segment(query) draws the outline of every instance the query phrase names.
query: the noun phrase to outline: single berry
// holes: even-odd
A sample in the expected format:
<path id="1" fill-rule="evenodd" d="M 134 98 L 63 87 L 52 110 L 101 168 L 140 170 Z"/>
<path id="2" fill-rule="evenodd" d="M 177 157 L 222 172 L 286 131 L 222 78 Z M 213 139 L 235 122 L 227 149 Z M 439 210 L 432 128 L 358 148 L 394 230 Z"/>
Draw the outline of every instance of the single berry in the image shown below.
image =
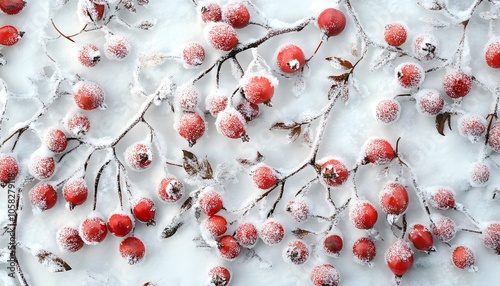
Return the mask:
<path id="1" fill-rule="evenodd" d="M 464 246 L 459 246 L 455 247 L 452 253 L 452 261 L 455 266 L 460 269 L 467 269 L 473 271 L 475 271 L 475 265 L 474 267 L 475 259 L 475 255 L 473 251 L 468 247 Z"/>
<path id="2" fill-rule="evenodd" d="M 487 226 L 487 228 L 483 230 L 482 235 L 482 241 L 485 246 L 489 249 L 493 250 L 496 254 L 500 254 L 500 223 L 492 223 Z"/>
<path id="3" fill-rule="evenodd" d="M 184 111 L 194 112 L 199 102 L 200 95 L 198 90 L 194 86 L 190 85 L 182 85 L 177 88 L 175 92 L 174 103 L 176 108 L 180 108 Z"/>
<path id="4" fill-rule="evenodd" d="M 104 47 L 105 54 L 108 59 L 113 60 L 120 61 L 125 59 L 130 52 L 131 48 L 131 45 L 128 39 L 122 36 L 114 35 L 106 35 L 106 41 Z"/>
<path id="5" fill-rule="evenodd" d="M 221 196 L 217 192 L 209 190 L 201 194 L 198 201 L 199 206 L 202 211 L 208 216 L 212 216 L 219 212 L 222 208 L 223 204 Z"/>
<path id="6" fill-rule="evenodd" d="M 295 198 L 291 200 L 290 200 L 285 209 L 294 219 L 295 221 L 300 222 L 304 222 L 308 220 L 310 216 L 310 208 L 308 204 L 303 199 L 299 198 Z"/>
<path id="7" fill-rule="evenodd" d="M 321 175 L 326 185 L 333 187 L 341 186 L 348 179 L 349 173 L 345 165 L 341 162 L 335 159 L 330 159 L 321 165 Z"/>
<path id="8" fill-rule="evenodd" d="M 228 286 L 231 280 L 231 275 L 228 269 L 224 267 L 220 266 L 216 266 L 216 267 L 211 268 L 208 273 L 208 285 L 221 286 Z"/>
<path id="9" fill-rule="evenodd" d="M 265 190 L 269 189 L 274 186 L 278 183 L 278 178 L 276 173 L 273 169 L 268 166 L 264 165 L 260 165 L 253 169 L 251 173 L 253 182 L 254 182 L 254 185 L 260 189 Z"/>
<path id="10" fill-rule="evenodd" d="M 221 216 L 217 215 L 215 215 L 208 218 L 205 224 L 205 228 L 208 232 L 211 235 L 215 237 L 219 237 L 225 234 L 227 230 L 227 222 L 225 218 Z"/>
<path id="11" fill-rule="evenodd" d="M 453 190 L 449 187 L 437 187 L 431 191 L 431 196 L 429 201 L 432 206 L 437 209 L 442 210 L 450 209 L 454 207 L 455 207 L 455 200 Z"/>
<path id="12" fill-rule="evenodd" d="M 91 245 L 95 245 L 103 241 L 107 234 L 107 229 L 105 221 L 100 217 L 91 215 L 84 220 L 81 224 L 79 230 L 80 235 L 83 241 L 87 244 Z"/>
<path id="13" fill-rule="evenodd" d="M 98 48 L 93 44 L 87 44 L 80 47 L 77 52 L 79 62 L 84 66 L 87 67 L 93 67 L 97 65 L 97 63 L 99 63 L 101 59 L 101 54 Z"/>
<path id="14" fill-rule="evenodd" d="M 321 12 L 317 19 L 318 26 L 323 33 L 328 37 L 332 36 L 336 36 L 342 33 L 345 28 L 346 24 L 346 18 L 343 12 L 334 8 L 327 8 Z"/>
<path id="15" fill-rule="evenodd" d="M 406 188 L 402 185 L 396 182 L 393 182 L 386 185 L 379 194 L 379 200 L 382 211 L 387 214 L 392 215 L 399 215 L 403 214 L 406 210 L 408 206 L 409 200 L 408 194 Z"/>
<path id="16" fill-rule="evenodd" d="M 220 134 L 231 139 L 235 139 L 242 138 L 242 140 L 247 141 L 248 139 L 246 133 L 246 128 L 247 126 L 246 121 L 242 114 L 232 107 L 229 107 L 218 113 L 215 123 L 217 130 Z"/>
<path id="17" fill-rule="evenodd" d="M 425 73 L 423 69 L 419 64 L 415 63 L 402 63 L 395 68 L 395 72 L 396 78 L 400 86 L 404 89 L 409 90 L 413 90 L 419 88 L 422 83 L 424 82 L 425 78 Z"/>
<path id="18" fill-rule="evenodd" d="M 407 38 L 407 29 L 404 24 L 398 23 L 393 23 L 385 26 L 384 37 L 385 40 L 387 44 L 391 46 L 398 47 L 402 45 L 406 42 Z"/>
<path id="19" fill-rule="evenodd" d="M 243 223 L 238 226 L 235 233 L 235 238 L 239 244 L 243 247 L 249 248 L 253 248 L 257 242 L 258 236 L 257 230 L 254 224 L 252 223 Z"/>
<path id="20" fill-rule="evenodd" d="M 500 42 L 492 42 L 487 45 L 485 54 L 485 58 L 487 65 L 491 67 L 496 69 L 500 68 Z"/>
<path id="21" fill-rule="evenodd" d="M 51 129 L 45 134 L 44 139 L 45 144 L 50 151 L 56 153 L 61 153 L 66 149 L 67 145 L 67 138 L 64 132 L 58 129 Z"/>
<path id="22" fill-rule="evenodd" d="M 311 283 L 315 286 L 338 286 L 340 283 L 340 276 L 339 272 L 335 268 L 335 267 L 329 264 L 323 264 L 315 266 L 311 271 L 310 276 Z"/>
<path id="23" fill-rule="evenodd" d="M 130 233 L 132 230 L 134 226 L 133 220 L 132 220 L 131 216 L 124 213 L 114 213 L 109 217 L 107 225 L 109 231 L 114 235 L 118 237 L 123 237 Z"/>
<path id="24" fill-rule="evenodd" d="M 443 86 L 446 94 L 453 99 L 458 99 L 463 97 L 467 95 L 470 91 L 472 87 L 472 81 L 471 77 L 460 70 L 455 70 L 448 73 L 445 77 L 443 82 Z"/>
<path id="25" fill-rule="evenodd" d="M 302 70 L 305 64 L 305 56 L 301 48 L 295 45 L 285 45 L 280 48 L 277 55 L 277 64 L 281 71 L 291 74 L 296 72 Z"/>
<path id="26" fill-rule="evenodd" d="M 197 113 L 191 112 L 184 112 L 180 117 L 176 123 L 175 126 L 178 132 L 181 137 L 187 140 L 190 146 L 194 145 L 198 139 L 202 137 L 205 131 L 205 122 L 203 118 Z"/>
<path id="27" fill-rule="evenodd" d="M 407 273 L 411 268 L 413 264 L 414 260 L 413 252 L 410 247 L 406 242 L 399 238 L 395 243 L 390 246 L 385 255 L 385 259 L 389 269 L 393 272 L 396 277 L 401 277 Z"/>
<path id="28" fill-rule="evenodd" d="M 26 3 L 25 1 L 21 0 L 0 0 L 0 10 L 6 14 L 9 15 L 15 15 L 21 12 L 24 7 L 25 7 Z"/>
<path id="29" fill-rule="evenodd" d="M 86 135 L 90 129 L 90 122 L 87 116 L 82 113 L 75 113 L 70 115 L 67 119 L 66 124 L 68 131 L 73 135 L 77 137 L 80 137 Z"/>
<path id="30" fill-rule="evenodd" d="M 222 17 L 222 13 L 221 9 L 219 5 L 214 3 L 210 3 L 210 4 L 202 6 L 201 7 L 199 11 L 200 11 L 200 15 L 203 22 L 207 23 L 208 22 L 217 22 L 221 21 Z"/>
<path id="31" fill-rule="evenodd" d="M 156 212 L 156 208 L 154 202 L 150 199 L 146 197 L 143 197 L 136 202 L 133 207 L 133 213 L 134 215 L 140 222 L 147 223 L 147 225 L 155 225 L 155 221 L 154 220 Z"/>
<path id="32" fill-rule="evenodd" d="M 378 218 L 378 214 L 374 206 L 370 202 L 366 201 L 356 201 L 354 205 L 351 208 L 349 212 L 349 217 L 352 223 L 356 228 L 361 229 L 369 229 L 373 228 Z"/>
<path id="33" fill-rule="evenodd" d="M 83 204 L 87 200 L 88 196 L 88 188 L 84 179 L 80 178 L 68 182 L 64 185 L 63 190 L 63 195 L 65 199 L 68 203 L 69 209 L 72 210 L 75 206 Z"/>
<path id="34" fill-rule="evenodd" d="M 38 211 L 44 211 L 52 208 L 56 204 L 57 200 L 57 193 L 53 186 L 47 183 L 40 183 L 33 188 L 30 193 L 30 201 L 34 208 Z"/>
<path id="35" fill-rule="evenodd" d="M 374 242 L 369 238 L 364 237 L 359 239 L 353 244 L 352 251 L 355 261 L 362 264 L 370 264 L 374 259 L 376 255 L 376 246 Z"/>
<path id="36" fill-rule="evenodd" d="M 431 89 L 420 89 L 414 96 L 416 100 L 416 105 L 417 111 L 421 114 L 431 116 L 435 116 L 439 114 L 443 109 L 445 102 L 443 97 L 437 90 Z"/>
<path id="37" fill-rule="evenodd" d="M 469 139 L 472 143 L 479 141 L 480 137 L 485 136 L 487 129 L 487 122 L 484 117 L 472 114 L 466 114 L 458 118 L 457 122 L 459 134 Z"/>
<path id="38" fill-rule="evenodd" d="M 246 99 L 251 103 L 258 104 L 271 102 L 270 101 L 273 96 L 274 92 L 274 84 L 268 77 L 264 76 L 260 76 L 252 76 L 243 86 L 243 91 Z"/>
<path id="39" fill-rule="evenodd" d="M 283 225 L 277 221 L 269 220 L 262 225 L 260 230 L 259 235 L 263 242 L 269 245 L 272 245 L 280 243 L 284 238 L 285 234 Z"/>
<path id="40" fill-rule="evenodd" d="M 469 183 L 474 187 L 479 187 L 483 186 L 489 181 L 491 172 L 490 169 L 489 165 L 483 162 L 477 162 L 471 165 L 469 172 Z"/>
<path id="41" fill-rule="evenodd" d="M 375 108 L 375 112 L 376 118 L 379 121 L 383 123 L 389 124 L 395 122 L 399 118 L 401 111 L 401 106 L 399 102 L 397 100 L 393 99 L 385 99 L 383 100 L 378 102 Z"/>
<path id="42" fill-rule="evenodd" d="M 434 35 L 428 34 L 421 34 L 414 39 L 412 49 L 413 53 L 418 60 L 425 61 L 431 61 L 435 59 L 438 55 L 440 49 L 439 46 L 439 41 Z"/>
<path id="43" fill-rule="evenodd" d="M 259 114 L 259 106 L 256 104 L 252 103 L 247 100 L 243 98 L 236 108 L 236 109 L 244 118 L 247 122 L 251 121 L 256 118 Z"/>
<path id="44" fill-rule="evenodd" d="M 488 144 L 494 151 L 499 152 L 500 152 L 500 124 L 496 122 L 490 130 L 488 140 Z"/>
<path id="45" fill-rule="evenodd" d="M 143 143 L 135 143 L 128 147 L 125 151 L 124 155 L 127 165 L 131 168 L 135 170 L 140 171 L 147 169 L 151 165 L 153 158 L 151 147 Z"/>
<path id="46" fill-rule="evenodd" d="M 0 182 L 3 186 L 4 185 L 11 183 L 16 179 L 19 173 L 19 168 L 17 160 L 13 157 L 12 156 L 8 156 L 2 157 L 4 156 L 0 157 Z"/>
<path id="47" fill-rule="evenodd" d="M 429 229 L 425 226 L 421 224 L 416 224 L 412 226 L 411 226 L 408 232 L 408 240 L 412 243 L 415 248 L 421 251 L 428 252 L 432 251 L 434 249 L 433 246 L 433 237 Z"/>
<path id="48" fill-rule="evenodd" d="M 99 107 L 103 108 L 104 101 L 105 95 L 103 89 L 97 84 L 92 82 L 85 81 L 79 82 L 75 85 L 73 89 L 74 93 L 74 100 L 78 107 L 84 110 L 93 110 Z"/>
<path id="49" fill-rule="evenodd" d="M 158 197 L 163 201 L 165 202 L 172 203 L 179 201 L 182 197 L 184 193 L 184 187 L 182 183 L 178 180 L 174 178 L 164 178 L 160 183 L 157 190 Z"/>
<path id="50" fill-rule="evenodd" d="M 84 242 L 80 236 L 76 228 L 65 226 L 67 227 L 62 227 L 58 230 L 56 235 L 56 239 L 58 246 L 61 251 L 75 252 L 79 250 L 84 246 Z"/>
<path id="51" fill-rule="evenodd" d="M 376 139 L 371 139 L 367 141 L 363 147 L 363 157 L 362 164 L 366 164 L 371 163 L 377 165 L 384 165 L 392 161 L 396 156 L 395 152 L 390 144 L 387 140 L 375 138 Z"/>
<path id="52" fill-rule="evenodd" d="M 456 224 L 451 218 L 443 216 L 436 222 L 435 223 L 433 229 L 433 233 L 437 239 L 438 239 L 444 242 L 448 242 L 454 238 L 456 234 Z"/>
<path id="53" fill-rule="evenodd" d="M 206 108 L 210 113 L 212 116 L 217 117 L 217 115 L 227 107 L 228 99 L 227 95 L 221 91 L 217 91 L 217 92 L 212 93 L 207 96 L 205 102 Z"/>
<path id="54" fill-rule="evenodd" d="M 250 14 L 248 8 L 243 3 L 239 2 L 233 2 L 224 6 L 222 13 L 223 20 L 233 27 L 238 29 L 246 27 L 250 21 Z"/>
<path id="55" fill-rule="evenodd" d="M 30 158 L 29 163 L 29 172 L 35 179 L 42 180 L 46 180 L 50 179 L 53 175 L 55 171 L 56 167 L 54 157 L 42 155 L 42 154 L 33 153 Z"/>
<path id="56" fill-rule="evenodd" d="M 340 253 L 343 248 L 343 239 L 339 235 L 333 234 L 324 238 L 323 243 L 322 242 L 323 249 L 326 253 L 328 255 L 333 257 L 337 257 L 341 254 Z"/>
<path id="57" fill-rule="evenodd" d="M 11 46 L 15 45 L 18 41 L 24 34 L 24 32 L 19 32 L 15 27 L 8 25 L 6 26 L 0 27 L 0 45 L 7 46 Z"/>
<path id="58" fill-rule="evenodd" d="M 144 243 L 139 239 L 135 237 L 127 237 L 120 243 L 119 248 L 120 255 L 126 260 L 129 265 L 133 265 L 138 263 L 142 261 L 146 253 L 146 249 Z"/>
<path id="59" fill-rule="evenodd" d="M 241 247 L 240 246 L 234 237 L 230 235 L 225 235 L 220 238 L 217 244 L 218 249 L 219 251 L 219 255 L 223 258 L 230 261 L 236 259 L 238 255 L 239 255 L 241 251 Z"/>
<path id="60" fill-rule="evenodd" d="M 194 42 L 190 42 L 192 43 L 188 43 L 183 47 L 182 52 L 182 58 L 184 66 L 189 68 L 190 67 L 195 67 L 200 65 L 204 63 L 205 57 L 205 50 L 201 44 Z"/>
<path id="61" fill-rule="evenodd" d="M 93 23 L 102 20 L 104 15 L 106 5 L 100 3 L 100 1 L 92 0 L 79 0 L 78 5 L 78 10 L 80 13 L 79 15 L 82 20 L 87 23 Z"/>
<path id="62" fill-rule="evenodd" d="M 236 47 L 238 43 L 238 39 L 237 34 L 234 28 L 228 24 L 221 22 L 212 23 L 207 26 L 206 31 L 206 38 L 207 40 L 213 48 L 227 52 L 232 50 Z"/>
<path id="63" fill-rule="evenodd" d="M 306 262 L 309 256 L 310 251 L 309 250 L 308 246 L 302 241 L 298 240 L 294 240 L 286 245 L 283 251 L 283 255 L 284 259 L 286 262 L 290 262 L 297 265 L 300 265 Z"/>

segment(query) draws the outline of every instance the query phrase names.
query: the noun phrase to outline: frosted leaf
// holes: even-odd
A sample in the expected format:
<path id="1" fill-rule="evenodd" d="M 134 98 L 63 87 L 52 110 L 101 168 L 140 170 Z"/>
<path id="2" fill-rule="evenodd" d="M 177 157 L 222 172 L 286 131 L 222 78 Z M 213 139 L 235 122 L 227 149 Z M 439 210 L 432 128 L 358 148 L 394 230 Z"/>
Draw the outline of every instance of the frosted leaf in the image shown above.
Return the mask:
<path id="1" fill-rule="evenodd" d="M 312 148 L 314 139 L 313 134 L 313 132 L 309 125 L 305 128 L 303 128 L 302 137 L 302 143 L 309 148 Z"/>
<path id="2" fill-rule="evenodd" d="M 31 248 L 24 246 L 21 247 L 29 252 L 38 259 L 38 262 L 45 266 L 49 272 L 62 272 L 71 270 L 71 267 L 63 260 L 51 252 L 41 249 L 35 248 Z"/>
<path id="3" fill-rule="evenodd" d="M 171 78 L 167 76 L 163 78 L 155 92 L 156 96 L 154 104 L 158 106 L 162 103 L 160 102 L 165 99 L 173 93 L 173 84 Z"/>
<path id="4" fill-rule="evenodd" d="M 425 23 L 436 29 L 441 29 L 446 28 L 451 26 L 452 24 L 448 22 L 436 19 L 424 17 L 423 16 L 420 20 Z"/>
<path id="5" fill-rule="evenodd" d="M 399 54 L 395 52 L 391 52 L 384 49 L 380 49 L 375 51 L 373 56 L 370 62 L 370 69 L 373 71 L 377 70 L 383 67 L 395 59 L 398 55 Z"/>
<path id="6" fill-rule="evenodd" d="M 306 87 L 306 82 L 302 73 L 295 77 L 295 78 L 292 89 L 292 93 L 297 97 L 303 93 Z"/>
<path id="7" fill-rule="evenodd" d="M 482 19 L 487 20 L 496 20 L 498 18 L 498 14 L 491 11 L 486 11 L 484 12 L 480 12 L 479 15 Z"/>
<path id="8" fill-rule="evenodd" d="M 224 163 L 217 165 L 215 169 L 214 176 L 215 180 L 219 182 L 231 181 L 238 181 L 236 180 L 238 168 L 235 168 L 235 167 L 225 163 Z"/>
<path id="9" fill-rule="evenodd" d="M 139 56 L 138 60 L 141 66 L 148 69 L 153 69 L 164 63 L 168 56 L 163 53 L 156 51 L 149 51 L 151 52 L 144 53 L 140 55 Z"/>
<path id="10" fill-rule="evenodd" d="M 442 7 L 442 2 L 438 0 L 422 0 L 417 3 L 425 9 L 430 10 L 440 10 L 444 7 Z"/>

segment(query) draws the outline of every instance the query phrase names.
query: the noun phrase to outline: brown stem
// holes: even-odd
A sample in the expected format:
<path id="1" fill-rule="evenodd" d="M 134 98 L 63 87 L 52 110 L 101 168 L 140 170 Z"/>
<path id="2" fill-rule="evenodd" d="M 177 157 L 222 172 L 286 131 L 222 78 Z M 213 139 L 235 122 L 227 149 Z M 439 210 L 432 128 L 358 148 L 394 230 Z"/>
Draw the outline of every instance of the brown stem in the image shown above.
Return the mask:
<path id="1" fill-rule="evenodd" d="M 51 21 L 52 25 L 55 29 L 61 36 L 74 43 L 76 42 L 68 36 L 67 36 L 59 30 L 55 24 L 53 19 L 51 17 Z"/>
<path id="2" fill-rule="evenodd" d="M 285 182 L 282 182 L 281 185 L 280 192 L 277 199 L 276 200 L 273 205 L 269 212 L 268 211 L 267 218 L 273 217 L 272 216 L 277 206 L 281 199 L 282 199 L 284 191 Z"/>

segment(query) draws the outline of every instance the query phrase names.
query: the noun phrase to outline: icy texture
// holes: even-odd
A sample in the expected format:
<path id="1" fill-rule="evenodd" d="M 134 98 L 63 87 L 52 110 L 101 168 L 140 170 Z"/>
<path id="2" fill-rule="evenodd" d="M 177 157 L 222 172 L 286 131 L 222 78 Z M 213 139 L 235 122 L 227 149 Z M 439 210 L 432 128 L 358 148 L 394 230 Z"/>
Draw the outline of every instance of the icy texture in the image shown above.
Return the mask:
<path id="1" fill-rule="evenodd" d="M 399 117 L 401 113 L 401 106 L 397 100 L 393 99 L 386 99 L 377 103 L 375 110 L 376 119 L 383 123 L 388 124 L 390 124 L 398 120 Z"/>
<path id="2" fill-rule="evenodd" d="M 484 117 L 468 113 L 468 114 L 463 115 L 458 119 L 457 123 L 459 134 L 469 139 L 472 143 L 478 142 L 480 138 L 486 134 L 487 126 L 487 122 Z"/>
<path id="3" fill-rule="evenodd" d="M 182 85 L 176 88 L 174 100 L 175 108 L 179 108 L 185 111 L 194 112 L 200 100 L 200 94 L 198 90 L 194 86 L 190 85 Z"/>
<path id="4" fill-rule="evenodd" d="M 263 223 L 259 232 L 260 237 L 264 243 L 270 245 L 274 245 L 280 243 L 284 238 L 285 234 L 283 225 L 281 223 L 274 220 L 269 220 L 264 223 Z"/>
<path id="5" fill-rule="evenodd" d="M 472 187 L 480 187 L 485 185 L 489 181 L 491 172 L 490 173 L 490 168 L 488 164 L 483 162 L 479 162 L 472 164 L 472 165 L 469 171 L 469 181 Z"/>
<path id="6" fill-rule="evenodd" d="M 443 97 L 437 90 L 431 89 L 420 89 L 414 96 L 417 102 L 416 106 L 418 113 L 429 116 L 435 116 L 440 113 L 443 109 L 445 102 Z"/>
<path id="7" fill-rule="evenodd" d="M 113 60 L 120 61 L 125 59 L 130 52 L 131 48 L 131 45 L 127 38 L 117 35 L 106 35 L 106 41 L 104 46 L 105 54 L 108 59 Z"/>

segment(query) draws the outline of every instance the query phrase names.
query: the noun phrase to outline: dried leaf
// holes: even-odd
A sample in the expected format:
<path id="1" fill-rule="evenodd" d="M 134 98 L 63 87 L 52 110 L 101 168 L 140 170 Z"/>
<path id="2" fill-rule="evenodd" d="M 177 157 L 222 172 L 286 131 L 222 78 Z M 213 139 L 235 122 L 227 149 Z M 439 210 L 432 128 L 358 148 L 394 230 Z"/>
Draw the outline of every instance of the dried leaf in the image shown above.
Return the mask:
<path id="1" fill-rule="evenodd" d="M 190 197 L 185 200 L 181 207 L 181 212 L 184 212 L 190 209 L 193 205 L 193 197 L 190 196 Z"/>
<path id="2" fill-rule="evenodd" d="M 328 76 L 328 80 L 329 79 L 336 82 L 343 82 L 345 83 L 349 77 L 350 74 L 348 73 L 343 73 L 345 74 L 338 75 Z"/>
<path id="3" fill-rule="evenodd" d="M 333 95 L 337 92 L 340 92 L 340 86 L 337 84 L 333 84 L 330 88 L 330 89 L 327 96 L 328 96 L 328 100 L 330 100 L 335 96 Z"/>
<path id="4" fill-rule="evenodd" d="M 202 179 L 213 179 L 213 170 L 207 158 L 205 158 L 202 162 L 200 166 L 201 176 Z"/>
<path id="5" fill-rule="evenodd" d="M 148 30 L 154 26 L 156 24 L 151 21 L 147 20 L 146 20 L 136 25 L 136 29 L 137 28 L 144 30 Z"/>
<path id="6" fill-rule="evenodd" d="M 448 22 L 436 19 L 430 18 L 421 18 L 420 20 L 428 24 L 432 27 L 436 29 L 440 29 L 450 27 L 452 24 Z"/>
<path id="7" fill-rule="evenodd" d="M 330 62 L 331 65 L 338 69 L 344 69 L 349 70 L 353 68 L 353 64 L 347 60 L 337 57 L 327 57 L 326 60 Z"/>
<path id="8" fill-rule="evenodd" d="M 183 224 L 183 222 L 179 222 L 179 223 L 172 225 L 167 226 L 162 232 L 161 237 L 161 238 L 165 239 L 170 237 L 174 235 L 177 231 Z"/>
<path id="9" fill-rule="evenodd" d="M 295 123 L 290 123 L 276 122 L 278 123 L 274 123 L 270 128 L 270 130 L 288 130 L 296 128 L 298 125 L 298 124 L 294 122 Z"/>
<path id="10" fill-rule="evenodd" d="M 41 250 L 34 255 L 38 258 L 38 262 L 47 267 L 50 272 L 61 272 L 68 271 L 72 269 L 66 262 L 52 253 L 44 250 Z"/>
<path id="11" fill-rule="evenodd" d="M 157 284 L 151 282 L 147 282 L 142 285 L 144 286 L 157 286 Z"/>
<path id="12" fill-rule="evenodd" d="M 436 126 L 438 133 L 442 135 L 443 136 L 445 136 L 444 131 L 445 126 L 446 122 L 448 122 L 448 126 L 451 131 L 451 114 L 447 112 L 443 113 L 436 116 Z"/>
<path id="13" fill-rule="evenodd" d="M 346 84 L 342 86 L 341 94 L 341 98 L 344 102 L 346 105 L 349 99 L 349 85 Z"/>
<path id="14" fill-rule="evenodd" d="M 302 140 L 303 144 L 310 148 L 312 148 L 313 144 L 313 136 L 312 131 L 310 127 L 311 126 L 309 126 L 305 128 L 305 129 L 302 133 Z"/>
<path id="15" fill-rule="evenodd" d="M 300 125 L 292 129 L 288 132 L 288 138 L 289 142 L 294 142 L 301 134 L 301 132 L 302 130 Z"/>
<path id="16" fill-rule="evenodd" d="M 193 176 L 197 175 L 200 171 L 200 165 L 196 156 L 192 153 L 186 150 L 182 150 L 183 152 L 183 167 L 186 172 L 189 176 Z"/>
<path id="17" fill-rule="evenodd" d="M 265 158 L 260 152 L 257 152 L 257 155 L 255 161 L 258 163 L 262 162 L 266 159 Z"/>
<path id="18" fill-rule="evenodd" d="M 313 232 L 306 230 L 297 228 L 293 230 L 292 229 L 292 234 L 296 236 L 297 238 L 302 239 L 308 235 L 312 233 Z"/>

